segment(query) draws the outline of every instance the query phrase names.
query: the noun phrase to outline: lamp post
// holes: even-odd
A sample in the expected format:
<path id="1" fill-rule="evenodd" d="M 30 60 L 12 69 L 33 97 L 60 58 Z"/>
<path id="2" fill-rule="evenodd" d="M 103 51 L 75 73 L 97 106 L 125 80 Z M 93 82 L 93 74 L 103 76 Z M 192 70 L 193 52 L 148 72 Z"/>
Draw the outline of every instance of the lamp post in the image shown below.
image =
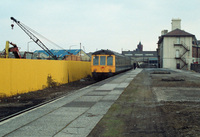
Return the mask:
<path id="1" fill-rule="evenodd" d="M 30 41 L 28 42 L 27 43 L 27 50 L 29 53 L 29 43 L 33 42 L 35 41 Z"/>

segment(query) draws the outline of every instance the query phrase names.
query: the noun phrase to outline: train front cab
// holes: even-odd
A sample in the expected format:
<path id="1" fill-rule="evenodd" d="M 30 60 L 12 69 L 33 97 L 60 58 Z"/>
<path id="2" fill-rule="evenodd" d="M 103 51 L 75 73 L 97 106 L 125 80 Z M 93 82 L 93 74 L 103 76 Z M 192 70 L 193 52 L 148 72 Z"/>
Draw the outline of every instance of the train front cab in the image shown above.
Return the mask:
<path id="1" fill-rule="evenodd" d="M 94 79 L 102 79 L 113 75 L 114 72 L 115 74 L 115 56 L 113 55 L 92 55 L 91 65 L 91 69 L 92 73 Z"/>

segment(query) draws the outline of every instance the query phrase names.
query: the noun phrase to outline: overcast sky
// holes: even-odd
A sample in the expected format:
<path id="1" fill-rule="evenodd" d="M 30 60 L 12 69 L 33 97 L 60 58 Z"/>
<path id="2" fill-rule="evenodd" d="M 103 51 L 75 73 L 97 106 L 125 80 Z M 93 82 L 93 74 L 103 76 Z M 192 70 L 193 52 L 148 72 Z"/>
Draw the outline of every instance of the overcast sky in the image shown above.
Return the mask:
<path id="1" fill-rule="evenodd" d="M 30 38 L 14 23 L 14 29 L 12 30 L 10 25 L 14 22 L 9 19 L 14 16 L 15 18 L 65 49 L 79 49 L 80 42 L 86 52 L 93 52 L 100 49 L 108 49 L 119 52 L 122 50 L 135 50 L 140 40 L 143 45 L 145 51 L 156 50 L 157 46 L 158 36 L 160 36 L 162 30 L 166 29 L 171 31 L 171 18 L 181 18 L 181 28 L 186 31 L 195 35 L 197 39 L 200 39 L 200 16 L 199 18 L 200 10 L 200 0 L 0 0 L 0 51 L 4 49 L 7 40 L 17 44 L 21 51 L 27 50 L 27 45 L 29 46 L 30 52 L 41 48 L 33 42 L 29 42 Z M 42 39 L 41 39 L 49 49 L 61 49 L 55 46 L 54 46 Z"/>

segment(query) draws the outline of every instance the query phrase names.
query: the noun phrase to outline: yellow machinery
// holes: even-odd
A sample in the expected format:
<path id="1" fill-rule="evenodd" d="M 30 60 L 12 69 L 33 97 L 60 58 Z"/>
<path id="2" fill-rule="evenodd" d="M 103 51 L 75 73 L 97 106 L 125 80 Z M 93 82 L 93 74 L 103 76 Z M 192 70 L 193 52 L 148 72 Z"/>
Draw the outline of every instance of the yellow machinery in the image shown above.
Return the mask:
<path id="1" fill-rule="evenodd" d="M 6 41 L 5 49 L 4 52 L 0 54 L 0 58 L 8 58 L 9 56 L 9 41 Z"/>
<path id="2" fill-rule="evenodd" d="M 33 53 L 29 52 L 25 52 L 23 56 L 21 56 L 18 48 L 16 44 L 12 43 L 13 42 L 6 41 L 6 44 L 4 52 L 0 55 L 0 58 L 9 58 L 9 53 L 12 52 L 15 58 L 21 58 L 19 59 L 24 58 L 30 58 L 30 55 L 32 59 Z M 9 45 L 12 45 L 14 47 L 9 47 Z"/>
<path id="3" fill-rule="evenodd" d="M 6 41 L 5 52 L 5 58 L 8 58 L 9 56 L 9 41 Z"/>
<path id="4" fill-rule="evenodd" d="M 6 41 L 5 51 L 4 52 L 2 56 L 4 57 L 2 58 L 9 58 L 9 52 L 12 52 L 14 54 L 15 58 L 21 58 L 21 56 L 19 52 L 19 50 L 16 44 L 11 43 L 13 42 Z M 9 47 L 9 45 L 12 45 L 14 47 Z"/>

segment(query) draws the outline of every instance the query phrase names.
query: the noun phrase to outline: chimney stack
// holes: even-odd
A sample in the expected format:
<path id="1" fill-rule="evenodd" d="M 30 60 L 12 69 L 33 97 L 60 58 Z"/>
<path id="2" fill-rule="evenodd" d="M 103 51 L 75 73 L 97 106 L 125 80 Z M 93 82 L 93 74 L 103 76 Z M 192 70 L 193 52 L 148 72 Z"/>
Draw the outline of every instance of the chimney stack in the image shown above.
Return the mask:
<path id="1" fill-rule="evenodd" d="M 161 33 L 161 35 L 164 35 L 168 33 L 168 30 L 162 30 Z"/>
<path id="2" fill-rule="evenodd" d="M 172 31 L 176 29 L 181 29 L 181 19 L 172 19 L 172 24 L 171 22 L 172 26 Z"/>

